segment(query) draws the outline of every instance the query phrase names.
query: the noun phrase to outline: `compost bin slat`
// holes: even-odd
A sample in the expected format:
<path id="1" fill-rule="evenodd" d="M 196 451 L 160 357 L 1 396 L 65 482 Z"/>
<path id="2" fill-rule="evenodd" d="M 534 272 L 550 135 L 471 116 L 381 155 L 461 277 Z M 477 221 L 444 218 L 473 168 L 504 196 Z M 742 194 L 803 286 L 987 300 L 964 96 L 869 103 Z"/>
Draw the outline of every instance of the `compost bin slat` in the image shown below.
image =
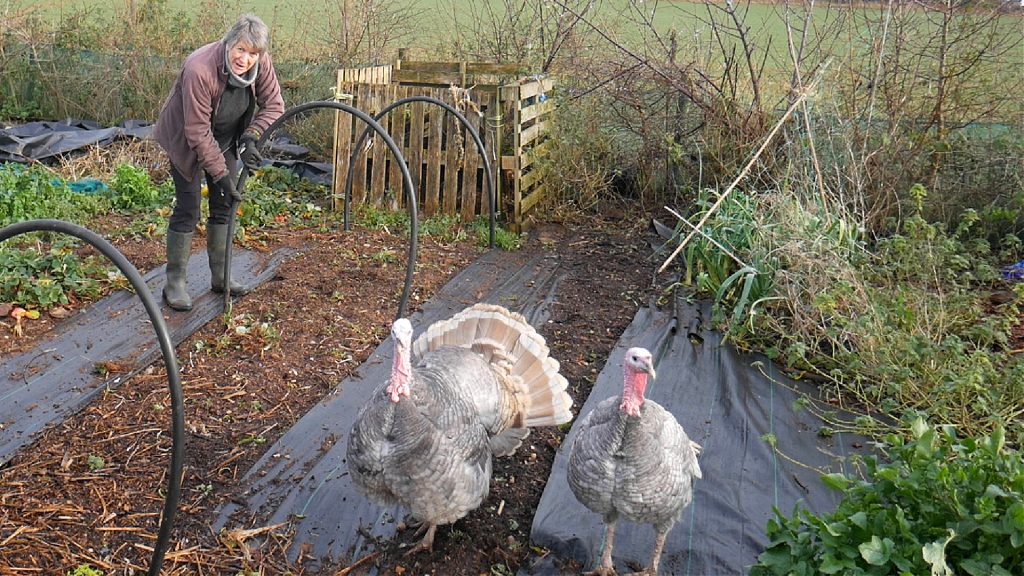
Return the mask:
<path id="1" fill-rule="evenodd" d="M 339 92 L 354 94 L 354 106 L 371 114 L 400 99 L 416 95 L 429 96 L 450 104 L 460 111 L 484 141 L 484 150 L 479 150 L 464 126 L 439 106 L 420 102 L 396 109 L 380 121 L 405 156 L 423 214 L 428 216 L 441 212 L 458 216 L 465 221 L 487 213 L 489 189 L 480 154 L 487 154 L 496 179 L 493 183 L 497 213 L 508 210 L 513 229 L 520 231 L 526 211 L 536 203 L 536 199 L 523 206 L 526 191 L 518 180 L 525 175 L 524 170 L 548 151 L 548 147 L 538 147 L 554 109 L 554 102 L 537 97 L 555 85 L 549 77 L 539 80 L 520 74 L 521 66 L 462 62 L 418 62 L 400 61 L 394 66 L 373 67 L 373 72 L 339 74 Z M 353 168 L 353 203 L 388 201 L 390 193 L 402 198 L 400 166 L 383 150 L 376 145 L 369 154 L 360 153 Z M 336 174 L 347 174 L 347 161 L 339 153 Z M 336 148 L 351 150 L 351 143 L 337 142 Z M 493 76 L 490 84 L 479 82 L 485 74 Z M 531 190 L 543 193 L 543 189 L 532 183 Z M 338 139 L 344 139 L 345 133 L 338 131 Z M 391 205 L 405 204 L 403 198 Z"/>
<path id="2" fill-rule="evenodd" d="M 426 117 L 429 122 L 427 140 L 426 175 L 426 180 L 423 187 L 425 194 L 425 214 L 430 215 L 438 214 L 440 207 L 441 185 L 441 141 L 442 123 L 447 112 L 435 105 L 426 110 Z"/>

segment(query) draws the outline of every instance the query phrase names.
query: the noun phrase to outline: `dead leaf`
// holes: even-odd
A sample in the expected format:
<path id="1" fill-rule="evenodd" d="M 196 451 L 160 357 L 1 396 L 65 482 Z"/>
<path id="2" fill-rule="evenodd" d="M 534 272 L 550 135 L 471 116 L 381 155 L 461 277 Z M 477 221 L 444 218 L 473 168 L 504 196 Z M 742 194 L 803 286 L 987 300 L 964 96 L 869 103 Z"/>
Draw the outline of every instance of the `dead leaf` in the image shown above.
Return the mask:
<path id="1" fill-rule="evenodd" d="M 0 303 L 0 317 L 4 317 L 10 314 L 14 307 L 11 303 Z"/>
<path id="2" fill-rule="evenodd" d="M 63 319 L 68 317 L 72 315 L 72 311 L 64 307 L 60 306 L 57 306 L 49 310 L 49 314 L 52 318 L 59 319 Z"/>
<path id="3" fill-rule="evenodd" d="M 236 547 L 240 548 L 245 560 L 252 561 L 251 550 L 246 541 L 253 537 L 261 535 L 278 529 L 285 526 L 286 522 L 277 524 L 253 529 L 248 529 L 222 530 L 220 536 L 220 543 L 230 550 L 234 550 Z"/>

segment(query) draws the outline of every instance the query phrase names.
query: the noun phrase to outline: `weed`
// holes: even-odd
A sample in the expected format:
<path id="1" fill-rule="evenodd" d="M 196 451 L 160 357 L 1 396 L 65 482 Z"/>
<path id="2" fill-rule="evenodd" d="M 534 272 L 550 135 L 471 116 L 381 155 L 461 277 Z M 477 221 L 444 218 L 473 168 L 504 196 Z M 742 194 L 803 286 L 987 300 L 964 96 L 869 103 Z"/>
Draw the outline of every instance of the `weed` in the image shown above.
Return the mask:
<path id="1" fill-rule="evenodd" d="M 242 314 L 237 316 L 225 318 L 226 329 L 213 343 L 212 350 L 219 351 L 229 349 L 240 349 L 253 350 L 260 354 L 262 354 L 276 346 L 280 340 L 280 335 L 276 327 L 272 315 L 261 318 L 248 314 Z"/>
<path id="2" fill-rule="evenodd" d="M 90 470 L 94 472 L 101 470 L 105 468 L 106 464 L 103 458 L 95 455 L 89 455 L 87 459 L 87 465 Z"/>
<path id="3" fill-rule="evenodd" d="M 934 429 L 918 416 L 910 423 L 910 439 L 906 442 L 900 434 L 889 434 L 883 446 L 889 464 L 872 455 L 863 460 L 864 479 L 855 479 L 837 473 L 822 477 L 826 486 L 844 495 L 836 510 L 820 517 L 798 506 L 788 518 L 775 509 L 775 519 L 769 521 L 767 532 L 771 542 L 750 571 L 753 576 L 836 574 L 985 574 L 1008 576 L 1024 563 L 1024 467 L 1019 454 L 1006 448 L 1003 428 L 997 426 L 988 437 L 959 439 L 952 425 Z"/>
<path id="4" fill-rule="evenodd" d="M 397 262 L 398 260 L 393 251 L 389 249 L 385 248 L 369 256 L 371 261 L 381 264 L 391 264 Z"/>
<path id="5" fill-rule="evenodd" d="M 394 234 L 403 233 L 407 233 L 409 229 L 409 218 L 408 213 L 397 211 L 389 211 L 370 205 L 360 205 L 355 208 L 354 213 L 356 222 L 367 229 L 374 230 L 384 230 Z"/>
<path id="6" fill-rule="evenodd" d="M 117 167 L 111 183 L 109 197 L 114 207 L 121 210 L 138 210 L 168 204 L 173 195 L 173 184 L 169 179 L 159 186 L 152 182 L 148 173 L 143 169 L 124 164 Z"/>
<path id="7" fill-rule="evenodd" d="M 246 445 L 260 446 L 266 443 L 266 438 L 261 435 L 253 435 L 251 434 L 244 437 L 237 442 L 238 446 L 248 446 Z"/>
<path id="8" fill-rule="evenodd" d="M 490 566 L 490 574 L 493 576 L 511 576 L 516 573 L 506 565 L 507 564 L 500 563 Z"/>
<path id="9" fill-rule="evenodd" d="M 83 258 L 76 257 L 73 251 L 75 244 L 67 241 L 58 241 L 45 251 L 38 249 L 0 249 L 0 301 L 15 303 L 28 307 L 46 310 L 54 306 L 68 303 L 73 299 L 94 299 L 110 287 L 124 285 L 124 280 L 113 267 L 105 265 L 104 261 L 94 256 Z"/>
<path id="10" fill-rule="evenodd" d="M 829 215 L 789 193 L 762 194 L 754 198 L 735 191 L 707 221 L 702 231 L 712 240 L 699 235 L 686 247 L 683 280 L 698 292 L 715 297 L 715 323 L 739 346 L 760 350 L 797 372 L 810 372 L 822 380 L 822 393 L 844 404 L 887 413 L 919 410 L 929 417 L 956 422 L 965 433 L 982 434 L 1013 418 L 1024 406 L 1024 359 L 1006 352 L 1010 331 L 1018 317 L 1018 305 L 1012 302 L 992 312 L 985 305 L 986 287 L 995 281 L 1002 252 L 992 251 L 977 212 L 966 210 L 952 231 L 920 216 L 930 199 L 927 189 L 915 187 L 909 197 L 919 211 L 910 215 L 888 236 L 869 246 L 841 213 Z M 1024 442 L 1024 431 L 1014 426 L 1009 431 L 1012 443 Z M 868 419 L 864 433 L 876 433 L 880 429 Z M 707 198 L 697 205 L 706 214 Z"/>
<path id="11" fill-rule="evenodd" d="M 500 226 L 495 226 L 495 246 L 506 251 L 514 251 L 520 249 L 523 244 L 524 238 L 521 234 L 516 234 Z M 471 222 L 470 227 L 476 239 L 476 245 L 485 247 L 489 245 L 489 218 L 481 216 Z"/>
<path id="12" fill-rule="evenodd" d="M 462 240 L 466 237 L 466 232 L 460 225 L 459 217 L 455 215 L 443 214 L 438 213 L 422 221 L 418 228 L 418 232 L 421 236 L 437 238 L 440 242 L 456 242 Z"/>
<path id="13" fill-rule="evenodd" d="M 268 167 L 257 171 L 247 180 L 243 203 L 239 206 L 238 229 L 243 236 L 245 231 L 268 227 L 273 228 L 288 225 L 310 225 L 322 218 L 323 212 L 319 203 L 326 201 L 327 195 L 325 187 L 303 180 L 290 171 L 282 168 Z"/>
<path id="14" fill-rule="evenodd" d="M 77 194 L 68 189 L 64 182 L 40 165 L 34 165 L 27 168 L 21 165 L 10 163 L 0 164 L 0 226 L 20 221 L 45 218 L 81 222 L 91 216 L 102 212 L 107 206 L 106 200 L 96 195 Z"/>
<path id="15" fill-rule="evenodd" d="M 67 576 L 104 576 L 104 572 L 100 570 L 95 569 L 88 565 L 78 565 L 75 569 L 67 572 Z"/>

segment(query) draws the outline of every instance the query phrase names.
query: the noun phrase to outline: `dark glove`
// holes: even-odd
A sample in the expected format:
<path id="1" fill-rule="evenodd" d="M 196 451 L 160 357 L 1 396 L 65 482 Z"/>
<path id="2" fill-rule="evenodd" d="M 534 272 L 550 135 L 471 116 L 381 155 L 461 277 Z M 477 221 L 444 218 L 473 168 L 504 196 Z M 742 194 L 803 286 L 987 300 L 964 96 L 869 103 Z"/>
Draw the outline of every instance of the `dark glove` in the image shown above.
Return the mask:
<path id="1" fill-rule="evenodd" d="M 215 182 L 215 186 L 223 198 L 230 196 L 236 203 L 242 201 L 242 197 L 241 193 L 238 189 L 235 179 L 229 172 Z"/>
<path id="2" fill-rule="evenodd" d="M 254 171 L 262 165 L 263 159 L 257 147 L 257 137 L 250 132 L 244 132 L 240 139 L 238 147 L 239 157 L 242 162 L 250 171 Z"/>

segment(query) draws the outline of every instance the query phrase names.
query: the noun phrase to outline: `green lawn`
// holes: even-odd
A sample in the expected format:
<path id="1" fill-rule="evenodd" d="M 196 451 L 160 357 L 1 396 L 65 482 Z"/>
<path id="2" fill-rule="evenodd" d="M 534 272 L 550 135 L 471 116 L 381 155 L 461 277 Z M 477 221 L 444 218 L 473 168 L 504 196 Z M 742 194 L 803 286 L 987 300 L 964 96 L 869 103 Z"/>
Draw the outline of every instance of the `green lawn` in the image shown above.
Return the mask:
<path id="1" fill-rule="evenodd" d="M 698 67 L 716 76 L 729 52 L 737 59 L 739 75 L 748 74 L 740 43 L 730 32 L 738 26 L 722 1 L 709 4 L 684 0 L 653 2 L 632 2 L 628 0 L 605 0 L 586 18 L 616 42 L 655 64 L 665 58 L 670 30 L 677 45 L 677 62 L 696 62 Z M 235 14 L 251 11 L 261 16 L 273 29 L 275 53 L 293 59 L 342 53 L 328 48 L 341 43 L 345 6 L 360 5 L 362 0 L 251 0 L 223 2 L 216 6 L 220 17 L 201 38 L 216 38 Z M 830 74 L 855 70 L 863 78 L 876 68 L 877 59 L 866 51 L 881 38 L 887 38 L 886 57 L 894 53 L 895 26 L 886 27 L 888 16 L 882 2 L 876 7 L 857 9 L 837 8 L 821 2 L 807 24 L 805 56 L 800 68 L 805 81 L 809 80 L 810 71 L 827 62 Z M 747 46 L 755 56 L 755 68 L 762 67 L 760 83 L 766 99 L 774 101 L 785 96 L 794 71 L 789 42 L 799 44 L 805 14 L 782 3 L 737 4 L 736 18 L 746 31 Z M 473 27 L 469 25 L 486 1 L 500 10 L 504 0 L 397 0 L 387 5 L 389 10 L 408 5 L 409 28 L 414 33 L 401 41 L 417 58 L 444 59 L 445 48 Z M 1024 29 L 1024 21 L 1016 12 L 1000 19 L 1006 36 L 987 50 L 999 50 L 1001 45 L 1017 46 L 1003 57 L 1003 61 L 986 69 L 975 69 L 969 80 L 979 86 L 971 90 L 994 91 L 1000 86 L 1024 86 L 1024 43 L 1020 42 Z M 906 11 L 902 20 L 913 25 L 902 30 L 901 52 L 930 55 L 906 65 L 918 69 L 919 94 L 925 94 L 935 87 L 920 77 L 931 75 L 937 66 L 937 47 L 928 44 L 938 27 L 936 13 L 928 15 L 901 1 Z M 131 5 L 146 7 L 146 0 L 115 2 L 104 0 L 13 0 L 7 10 L 36 10 L 44 16 L 67 19 L 68 14 L 91 9 L 108 14 Z M 1003 117 L 1019 115 L 1024 108 L 1019 95 L 1011 94 L 996 115 Z M 203 5 L 185 0 L 162 0 L 168 8 L 196 15 Z M 849 74 L 841 81 L 830 79 L 822 84 L 826 92 L 836 86 L 849 85 Z M 553 11 L 558 6 L 553 2 L 524 5 Z M 387 60 L 396 45 L 393 41 L 380 59 Z M 741 77 L 738 85 L 743 89 L 750 84 Z M 962 17 L 960 26 L 970 26 L 970 20 Z M 952 60 L 971 58 L 965 52 Z M 339 62 L 345 66 L 371 63 Z M 726 31 L 717 36 L 712 32 L 716 28 Z M 661 36 L 657 40 L 651 33 L 652 28 Z M 458 31 L 452 20 L 464 25 Z M 470 37 L 466 43 L 482 40 Z M 967 34 L 976 39 L 982 34 Z"/>

